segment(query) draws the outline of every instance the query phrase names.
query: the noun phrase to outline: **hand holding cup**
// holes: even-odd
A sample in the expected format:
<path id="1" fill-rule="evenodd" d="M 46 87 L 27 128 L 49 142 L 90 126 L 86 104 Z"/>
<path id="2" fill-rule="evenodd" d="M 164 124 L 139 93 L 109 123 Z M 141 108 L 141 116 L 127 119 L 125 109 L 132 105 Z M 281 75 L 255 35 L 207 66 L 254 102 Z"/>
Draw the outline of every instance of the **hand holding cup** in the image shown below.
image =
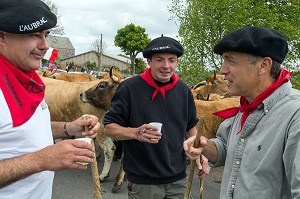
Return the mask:
<path id="1" fill-rule="evenodd" d="M 158 130 L 156 131 L 161 133 L 162 123 L 156 122 L 152 122 L 148 124 L 155 126 Z M 159 141 L 159 139 L 156 139 L 152 138 L 151 140 L 155 141 Z"/>
<path id="2" fill-rule="evenodd" d="M 74 140 L 84 141 L 88 142 L 90 145 L 92 140 L 91 138 L 84 137 L 86 138 L 78 138 Z M 87 165 L 90 163 L 84 162 L 75 162 L 82 165 Z"/>

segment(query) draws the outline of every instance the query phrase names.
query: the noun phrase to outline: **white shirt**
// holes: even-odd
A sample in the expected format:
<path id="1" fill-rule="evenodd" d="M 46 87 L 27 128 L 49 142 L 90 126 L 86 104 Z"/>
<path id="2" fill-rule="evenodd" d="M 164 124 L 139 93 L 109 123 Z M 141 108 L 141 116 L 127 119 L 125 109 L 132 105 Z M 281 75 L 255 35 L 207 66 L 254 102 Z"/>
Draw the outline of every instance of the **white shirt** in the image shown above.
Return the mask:
<path id="1" fill-rule="evenodd" d="M 13 128 L 11 115 L 1 89 L 0 90 L 0 160 L 15 157 L 34 152 L 53 144 L 53 139 L 51 129 L 50 115 L 48 107 L 44 100 L 40 104 L 31 118 L 27 122 L 20 126 Z M 53 185 L 54 172 L 50 171 L 45 171 L 28 176 L 25 178 L 0 189 L 0 199 L 51 199 L 52 193 L 52 183 Z"/>

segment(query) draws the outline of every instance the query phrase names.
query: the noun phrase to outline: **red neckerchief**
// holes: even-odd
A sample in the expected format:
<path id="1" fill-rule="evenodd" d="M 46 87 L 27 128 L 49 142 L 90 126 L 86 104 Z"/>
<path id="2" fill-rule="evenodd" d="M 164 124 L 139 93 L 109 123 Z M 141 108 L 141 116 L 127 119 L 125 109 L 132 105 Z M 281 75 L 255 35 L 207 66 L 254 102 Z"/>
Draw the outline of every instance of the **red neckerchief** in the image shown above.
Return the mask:
<path id="1" fill-rule="evenodd" d="M 45 89 L 45 85 L 35 71 L 31 72 L 25 73 L 10 63 L 3 57 L 0 54 L 0 87 L 2 91 L 9 108 L 11 115 L 14 127 L 20 126 L 29 120 L 44 97 Z"/>
<path id="2" fill-rule="evenodd" d="M 162 87 L 158 87 L 154 81 L 154 80 L 151 74 L 151 68 L 147 68 L 145 72 L 141 74 L 140 75 L 141 78 L 151 86 L 154 88 L 155 88 L 155 90 L 152 96 L 151 101 L 152 102 L 159 91 L 161 93 L 164 98 L 165 98 L 165 91 L 171 90 L 176 84 L 177 83 L 179 79 L 177 75 L 175 74 L 174 73 L 171 77 L 172 80 L 171 83 L 166 85 Z"/>
<path id="3" fill-rule="evenodd" d="M 238 133 L 241 131 L 244 124 L 247 118 L 251 112 L 259 106 L 262 102 L 264 100 L 269 96 L 278 88 L 283 84 L 289 81 L 289 79 L 293 73 L 281 68 L 280 74 L 277 80 L 269 87 L 262 93 L 258 96 L 257 96 L 253 102 L 249 104 L 245 97 L 241 97 L 240 100 L 240 107 L 236 107 L 223 110 L 216 112 L 212 113 L 223 119 L 226 119 L 234 116 L 240 111 L 242 114 L 241 127 Z"/>

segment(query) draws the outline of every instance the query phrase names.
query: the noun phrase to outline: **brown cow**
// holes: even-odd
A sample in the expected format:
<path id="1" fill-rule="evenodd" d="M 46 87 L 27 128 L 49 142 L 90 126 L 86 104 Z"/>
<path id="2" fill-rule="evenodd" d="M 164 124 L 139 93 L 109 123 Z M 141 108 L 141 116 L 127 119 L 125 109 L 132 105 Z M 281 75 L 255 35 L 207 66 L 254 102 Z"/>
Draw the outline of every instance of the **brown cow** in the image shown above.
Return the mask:
<path id="1" fill-rule="evenodd" d="M 213 101 L 198 100 L 194 100 L 195 102 L 196 109 L 197 113 L 197 118 L 201 118 L 203 115 L 204 119 L 203 125 L 200 129 L 198 125 L 197 127 L 198 131 L 199 132 L 204 136 L 208 138 L 212 138 L 216 136 L 216 133 L 219 126 L 223 119 L 219 118 L 219 117 L 212 114 L 214 112 L 233 107 L 237 107 L 239 104 L 239 97 L 235 97 L 221 98 L 219 95 L 215 94 L 211 94 L 209 98 Z"/>
<path id="2" fill-rule="evenodd" d="M 44 70 L 39 69 L 38 71 L 37 69 L 37 73 L 41 76 L 46 77 L 51 77 L 53 75 L 57 75 L 60 73 L 53 73 L 48 69 L 42 69 Z"/>
<path id="3" fill-rule="evenodd" d="M 43 70 L 39 70 L 38 73 L 40 76 L 47 77 L 59 80 L 62 80 L 70 82 L 85 82 L 98 80 L 97 78 L 90 74 L 86 73 L 77 73 L 73 72 L 67 73 L 51 73 L 49 70 L 45 69 Z M 109 79 L 109 75 L 108 77 L 105 79 Z"/>
<path id="4" fill-rule="evenodd" d="M 98 86 L 94 86 L 85 91 L 80 94 L 80 99 L 84 102 L 88 104 L 90 104 L 96 108 L 102 108 L 102 106 L 99 100 L 103 94 L 98 88 Z M 112 189 L 112 192 L 115 192 L 120 189 L 124 180 L 125 174 L 121 163 L 120 169 L 115 181 L 114 186 Z M 101 125 L 101 130 L 103 130 L 103 125 Z M 124 81 L 124 79 L 121 79 L 121 81 Z"/>
<path id="5" fill-rule="evenodd" d="M 97 78 L 90 74 L 86 73 L 73 73 L 69 72 L 71 73 L 60 73 L 60 74 L 53 77 L 54 79 L 67 81 L 72 82 L 82 82 L 93 81 L 97 80 Z M 108 76 L 107 80 L 109 78 Z"/>
<path id="6" fill-rule="evenodd" d="M 216 74 L 214 71 L 214 73 L 211 77 L 206 80 L 206 82 L 202 82 L 196 86 L 191 90 L 195 99 L 201 99 L 203 100 L 207 98 L 209 94 L 215 93 L 219 95 L 224 95 L 226 94 L 228 89 L 227 86 L 227 82 L 228 81 L 224 80 L 224 75 Z"/>
<path id="7" fill-rule="evenodd" d="M 68 82 L 60 80 L 56 80 L 51 78 L 42 78 L 46 85 L 45 99 L 48 105 L 50 112 L 51 116 L 51 120 L 56 121 L 72 121 L 77 118 L 84 114 L 92 114 L 97 116 L 101 121 L 103 117 L 105 112 L 109 109 L 111 101 L 113 95 L 115 90 L 115 86 L 119 83 L 120 75 L 117 77 L 112 75 L 110 79 L 106 80 L 99 80 L 87 82 Z M 97 142 L 103 150 L 105 156 L 105 160 L 102 172 L 100 176 L 100 180 L 103 181 L 108 175 L 113 158 L 115 147 L 111 138 L 106 137 L 103 133 L 103 126 L 99 131 L 97 135 Z M 98 99 L 99 105 L 97 109 L 91 105 L 87 103 L 83 103 L 80 99 L 80 94 L 84 91 L 89 89 L 94 88 L 102 94 Z"/>
<path id="8" fill-rule="evenodd" d="M 40 76 L 47 77 L 55 78 L 57 76 L 63 73 L 67 73 L 66 71 L 62 71 L 62 69 L 59 73 L 57 70 L 53 70 L 52 72 L 48 69 L 44 69 L 40 70 L 41 69 L 37 70 L 37 72 Z"/>

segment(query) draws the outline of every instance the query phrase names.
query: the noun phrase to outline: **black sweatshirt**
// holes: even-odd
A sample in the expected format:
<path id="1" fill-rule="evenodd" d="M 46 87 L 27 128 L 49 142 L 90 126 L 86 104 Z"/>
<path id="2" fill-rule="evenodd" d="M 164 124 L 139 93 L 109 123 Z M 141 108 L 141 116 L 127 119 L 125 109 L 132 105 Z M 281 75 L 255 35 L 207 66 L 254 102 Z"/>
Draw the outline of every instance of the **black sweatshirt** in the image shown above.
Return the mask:
<path id="1" fill-rule="evenodd" d="M 127 140 L 123 142 L 124 150 L 124 169 L 127 175 L 127 179 L 131 182 L 138 184 L 164 184 L 171 183 L 186 177 L 186 160 L 183 148 L 183 143 L 185 139 L 185 133 L 196 125 L 198 121 L 194 100 L 191 92 L 188 86 L 180 80 L 177 83 L 171 90 L 165 92 L 165 100 L 159 91 L 151 103 L 152 95 L 155 89 L 149 85 L 139 76 L 135 76 L 128 79 L 120 84 L 112 100 L 112 105 L 110 109 L 105 115 L 103 120 L 103 124 L 116 123 L 125 127 L 138 127 L 144 124 L 152 122 L 160 122 L 163 124 L 161 132 L 162 137 L 157 144 L 144 143 L 137 140 Z M 166 84 L 155 82 L 159 86 L 163 86 Z"/>

